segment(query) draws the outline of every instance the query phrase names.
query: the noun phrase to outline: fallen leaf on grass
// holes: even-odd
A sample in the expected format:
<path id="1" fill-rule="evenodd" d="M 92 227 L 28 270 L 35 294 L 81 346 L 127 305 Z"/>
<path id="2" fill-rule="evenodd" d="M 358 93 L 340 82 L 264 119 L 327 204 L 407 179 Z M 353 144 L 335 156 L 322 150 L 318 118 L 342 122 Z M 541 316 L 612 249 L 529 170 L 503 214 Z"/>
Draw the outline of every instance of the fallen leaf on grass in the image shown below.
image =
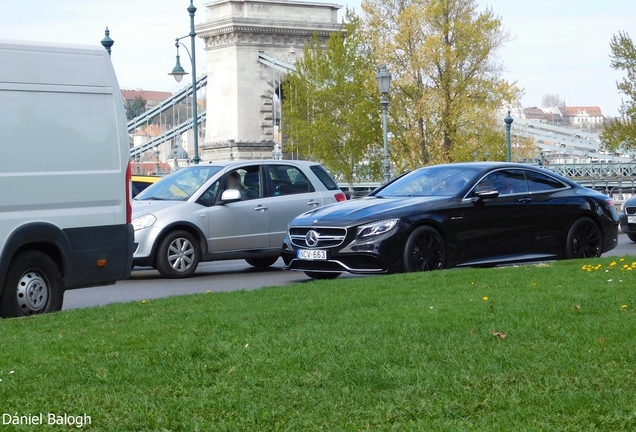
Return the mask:
<path id="1" fill-rule="evenodd" d="M 505 339 L 507 337 L 507 333 L 505 332 L 500 332 L 493 330 L 491 332 L 493 336 L 501 339 Z"/>
<path id="2" fill-rule="evenodd" d="M 577 310 L 581 310 L 581 306 L 582 305 L 578 304 L 574 306 L 574 309 Z"/>
<path id="3" fill-rule="evenodd" d="M 606 339 L 603 337 L 599 338 L 598 341 L 602 344 L 606 344 Z"/>

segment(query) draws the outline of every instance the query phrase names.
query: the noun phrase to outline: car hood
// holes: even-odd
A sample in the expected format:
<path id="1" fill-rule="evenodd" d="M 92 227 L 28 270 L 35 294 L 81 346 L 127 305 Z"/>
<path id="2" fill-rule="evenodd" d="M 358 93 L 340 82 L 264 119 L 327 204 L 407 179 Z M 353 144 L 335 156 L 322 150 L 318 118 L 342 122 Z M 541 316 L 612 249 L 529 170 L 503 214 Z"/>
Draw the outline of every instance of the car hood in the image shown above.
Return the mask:
<path id="1" fill-rule="evenodd" d="M 396 197 L 380 198 L 370 197 L 358 200 L 352 200 L 323 207 L 299 215 L 292 221 L 291 225 L 302 226 L 350 226 L 385 219 L 402 217 L 416 210 L 424 210 L 450 201 L 453 197 L 447 196 L 435 196 L 433 197 Z"/>
<path id="2" fill-rule="evenodd" d="M 149 213 L 155 213 L 160 211 L 164 209 L 173 207 L 176 205 L 183 204 L 185 201 L 163 200 L 132 200 L 132 207 L 133 219 L 138 216 Z"/>

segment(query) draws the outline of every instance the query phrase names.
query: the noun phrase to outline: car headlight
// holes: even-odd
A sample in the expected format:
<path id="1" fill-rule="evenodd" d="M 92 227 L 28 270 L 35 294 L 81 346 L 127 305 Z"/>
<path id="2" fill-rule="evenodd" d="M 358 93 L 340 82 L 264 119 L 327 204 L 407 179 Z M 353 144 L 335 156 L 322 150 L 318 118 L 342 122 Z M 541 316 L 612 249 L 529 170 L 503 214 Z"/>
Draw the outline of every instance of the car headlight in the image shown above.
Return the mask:
<path id="1" fill-rule="evenodd" d="M 141 216 L 134 219 L 133 218 L 132 224 L 135 231 L 152 226 L 156 221 L 156 217 L 154 215 L 150 214 L 146 214 Z"/>
<path id="2" fill-rule="evenodd" d="M 363 225 L 357 228 L 357 237 L 362 238 L 382 234 L 388 232 L 395 227 L 399 220 L 400 219 L 388 219 L 376 222 L 369 224 Z"/>

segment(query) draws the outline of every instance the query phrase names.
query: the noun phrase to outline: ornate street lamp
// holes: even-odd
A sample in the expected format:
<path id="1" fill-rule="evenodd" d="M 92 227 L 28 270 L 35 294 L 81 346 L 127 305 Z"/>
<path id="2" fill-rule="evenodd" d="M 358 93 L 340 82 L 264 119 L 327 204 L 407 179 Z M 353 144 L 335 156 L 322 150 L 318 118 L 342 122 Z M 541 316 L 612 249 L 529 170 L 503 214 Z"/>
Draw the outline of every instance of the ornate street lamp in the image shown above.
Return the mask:
<path id="1" fill-rule="evenodd" d="M 111 48 L 115 41 L 111 39 L 109 35 L 110 33 L 108 27 L 106 27 L 105 32 L 105 36 L 101 41 L 102 46 L 105 48 L 109 55 L 110 57 L 111 53 Z"/>
<path id="2" fill-rule="evenodd" d="M 511 130 L 511 124 L 512 124 L 514 120 L 513 119 L 510 115 L 510 111 L 509 110 L 507 115 L 504 119 L 506 129 L 506 133 L 507 155 L 507 161 L 511 163 L 511 140 L 510 136 Z"/>
<path id="3" fill-rule="evenodd" d="M 193 160 L 194 164 L 198 164 L 200 161 L 198 149 L 198 123 L 196 87 L 196 69 L 195 46 L 195 40 L 196 34 L 194 30 L 194 16 L 197 9 L 193 4 L 193 0 L 190 0 L 190 5 L 187 9 L 190 16 L 190 32 L 188 35 L 175 39 L 175 45 L 177 49 L 176 64 L 172 71 L 168 74 L 173 76 L 177 82 L 181 81 L 183 76 L 187 74 L 180 64 L 179 45 L 183 46 L 190 58 L 192 70 L 192 116 L 193 126 L 194 148 L 194 156 Z M 191 37 L 191 52 L 186 48 L 188 47 L 179 41 L 187 37 Z"/>
<path id="4" fill-rule="evenodd" d="M 383 116 L 383 129 L 384 151 L 384 159 L 383 170 L 385 183 L 388 183 L 390 179 L 390 167 L 388 143 L 387 120 L 387 115 L 389 102 L 387 97 L 390 89 L 391 74 L 386 71 L 386 65 L 381 64 L 376 75 L 378 86 L 381 96 L 380 104 L 382 108 Z"/>

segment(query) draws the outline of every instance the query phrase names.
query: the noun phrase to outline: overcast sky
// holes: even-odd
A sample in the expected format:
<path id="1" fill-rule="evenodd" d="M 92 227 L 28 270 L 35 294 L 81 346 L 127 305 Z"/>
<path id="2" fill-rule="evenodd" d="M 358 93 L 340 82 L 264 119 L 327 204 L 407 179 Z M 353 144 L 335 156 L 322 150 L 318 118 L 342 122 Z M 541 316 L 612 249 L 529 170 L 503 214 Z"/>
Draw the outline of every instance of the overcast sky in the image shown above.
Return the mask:
<path id="1" fill-rule="evenodd" d="M 504 26 L 514 38 L 498 53 L 506 68 L 505 79 L 516 80 L 526 93 L 522 100 L 523 106 L 539 106 L 544 94 L 558 94 L 568 106 L 585 105 L 599 105 L 605 115 L 616 116 L 622 99 L 616 89 L 616 81 L 624 76 L 609 66 L 609 40 L 619 31 L 627 31 L 632 38 L 636 38 L 636 0 L 483 0 L 477 2 L 484 8 L 488 6 L 502 18 Z M 27 0 L 15 1 L 1 0 L 0 5 L 0 38 L 98 44 L 104 36 L 104 30 L 107 25 L 114 40 L 112 59 L 122 88 L 142 88 L 146 90 L 173 91 L 177 88 L 174 79 L 167 74 L 175 64 L 174 38 L 189 34 L 188 0 Z M 202 40 L 197 39 L 197 69 L 204 72 L 205 56 Z M 206 20 L 204 1 L 195 0 L 197 24 Z M 336 3 L 360 10 L 360 0 L 349 0 Z M 182 64 L 186 70 L 191 71 L 187 55 L 182 51 Z"/>

